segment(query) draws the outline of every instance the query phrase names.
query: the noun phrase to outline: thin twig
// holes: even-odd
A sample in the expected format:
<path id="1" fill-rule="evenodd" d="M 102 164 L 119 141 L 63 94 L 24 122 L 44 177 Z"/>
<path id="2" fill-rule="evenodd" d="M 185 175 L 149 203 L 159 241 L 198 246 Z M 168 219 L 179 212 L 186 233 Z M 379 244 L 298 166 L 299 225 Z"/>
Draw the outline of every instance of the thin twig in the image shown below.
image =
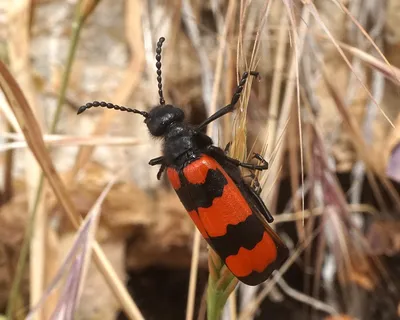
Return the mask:
<path id="1" fill-rule="evenodd" d="M 306 295 L 303 293 L 290 287 L 287 283 L 283 278 L 284 277 L 280 277 L 277 283 L 285 293 L 294 299 L 300 302 L 308 305 L 317 310 L 326 312 L 327 313 L 331 315 L 337 315 L 339 314 L 336 309 L 325 303 L 310 296 Z"/>

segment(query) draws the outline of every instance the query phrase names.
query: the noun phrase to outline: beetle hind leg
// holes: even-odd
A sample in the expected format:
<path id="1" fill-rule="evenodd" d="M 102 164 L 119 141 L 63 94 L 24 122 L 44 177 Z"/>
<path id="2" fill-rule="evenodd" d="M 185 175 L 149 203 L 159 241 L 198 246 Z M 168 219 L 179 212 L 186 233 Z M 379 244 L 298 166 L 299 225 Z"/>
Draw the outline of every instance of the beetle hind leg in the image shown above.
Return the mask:
<path id="1" fill-rule="evenodd" d="M 242 162 L 236 159 L 226 156 L 225 156 L 227 161 L 231 162 L 231 163 L 241 167 L 246 168 L 250 170 L 260 170 L 258 171 L 267 170 L 268 168 L 268 163 L 260 154 L 256 153 L 254 153 L 253 158 L 254 158 L 260 161 L 261 163 L 260 165 L 256 164 Z"/>
<path id="2" fill-rule="evenodd" d="M 251 178 L 252 180 L 250 184 L 249 184 L 250 186 L 254 191 L 257 195 L 260 195 L 262 191 L 262 188 L 260 183 L 257 177 L 253 171 L 251 171 L 248 175 L 244 176 L 247 178 Z"/>

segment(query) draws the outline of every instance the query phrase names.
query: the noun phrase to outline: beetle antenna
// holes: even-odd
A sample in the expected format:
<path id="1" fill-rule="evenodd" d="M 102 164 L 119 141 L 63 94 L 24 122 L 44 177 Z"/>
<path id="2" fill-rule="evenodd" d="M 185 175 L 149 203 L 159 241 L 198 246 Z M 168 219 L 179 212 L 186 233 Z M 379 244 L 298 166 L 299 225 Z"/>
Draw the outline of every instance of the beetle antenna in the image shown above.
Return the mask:
<path id="1" fill-rule="evenodd" d="M 134 109 L 109 103 L 102 101 L 103 102 L 96 101 L 91 102 L 87 103 L 79 108 L 77 114 L 80 114 L 89 109 L 93 107 L 104 107 L 109 109 L 113 109 L 121 111 L 123 111 L 140 114 L 146 118 L 148 117 L 148 113 L 143 111 L 141 111 Z"/>
<path id="2" fill-rule="evenodd" d="M 161 61 L 161 57 L 162 45 L 165 40 L 165 38 L 163 37 L 161 37 L 158 42 L 156 48 L 156 63 L 157 73 L 158 91 L 160 99 L 160 105 L 165 105 L 165 102 L 163 94 L 162 85 L 162 76 L 161 65 L 162 67 Z"/>

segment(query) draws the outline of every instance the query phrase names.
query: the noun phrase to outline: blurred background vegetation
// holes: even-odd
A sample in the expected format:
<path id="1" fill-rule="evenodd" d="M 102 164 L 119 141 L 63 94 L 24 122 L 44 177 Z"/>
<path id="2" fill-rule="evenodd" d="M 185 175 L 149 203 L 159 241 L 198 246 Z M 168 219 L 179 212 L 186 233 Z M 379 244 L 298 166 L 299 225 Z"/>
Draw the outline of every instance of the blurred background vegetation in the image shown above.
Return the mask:
<path id="1" fill-rule="evenodd" d="M 190 123 L 197 124 L 231 100 L 240 73 L 250 70 L 259 70 L 262 79 L 249 82 L 236 113 L 226 117 L 210 130 L 215 143 L 222 147 L 233 140 L 233 154 L 244 161 L 252 151 L 261 152 L 270 163 L 270 169 L 258 177 L 263 187 L 262 197 L 276 217 L 273 225 L 290 249 L 290 259 L 270 280 L 256 288 L 239 285 L 227 303 L 223 319 L 259 319 L 390 320 L 400 318 L 400 269 L 398 264 L 400 247 L 400 128 L 399 106 L 400 62 L 400 0 L 172 0 L 168 1 L 146 0 L 0 0 L 0 7 L 0 130 L 0 177 L 2 181 L 0 215 L 0 311 L 12 319 L 25 319 L 32 309 L 31 319 L 205 319 L 208 250 L 167 181 L 156 179 L 158 168 L 148 166 L 148 160 L 160 155 L 160 141 L 151 140 L 141 117 L 108 110 L 92 109 L 77 117 L 78 107 L 92 100 L 102 100 L 147 111 L 158 102 L 155 66 L 155 45 L 159 37 L 166 37 L 162 55 L 164 94 L 167 102 L 183 108 Z"/>

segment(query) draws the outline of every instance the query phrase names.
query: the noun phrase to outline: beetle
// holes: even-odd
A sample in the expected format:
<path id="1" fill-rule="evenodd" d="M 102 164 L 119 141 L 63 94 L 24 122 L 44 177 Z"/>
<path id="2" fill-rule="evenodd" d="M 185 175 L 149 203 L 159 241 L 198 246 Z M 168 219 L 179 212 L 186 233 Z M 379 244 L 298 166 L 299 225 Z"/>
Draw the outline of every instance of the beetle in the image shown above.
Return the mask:
<path id="1" fill-rule="evenodd" d="M 240 171 L 240 167 L 249 169 L 254 177 L 254 170 L 268 170 L 268 162 L 256 153 L 253 157 L 259 160 L 260 164 L 244 163 L 227 155 L 227 151 L 215 146 L 211 138 L 202 132 L 208 124 L 229 113 L 233 112 L 249 76 L 258 76 L 258 72 L 244 72 L 234 93 L 230 103 L 196 126 L 186 123 L 184 111 L 180 108 L 165 103 L 162 85 L 161 57 L 162 45 L 166 38 L 160 37 L 156 47 L 156 64 L 159 100 L 159 104 L 147 112 L 121 106 L 110 103 L 94 101 L 81 106 L 78 111 L 78 115 L 91 107 L 101 107 L 139 114 L 144 117 L 144 121 L 152 137 L 162 138 L 162 156 L 149 160 L 150 166 L 161 165 L 156 178 L 160 179 L 165 170 L 172 186 L 186 210 L 203 237 L 219 256 L 231 272 L 243 283 L 253 286 L 264 282 L 274 270 L 280 267 L 288 257 L 288 249 L 280 238 L 267 223 L 273 222 L 273 217 L 260 197 L 261 188 L 252 186 L 246 182 Z"/>

